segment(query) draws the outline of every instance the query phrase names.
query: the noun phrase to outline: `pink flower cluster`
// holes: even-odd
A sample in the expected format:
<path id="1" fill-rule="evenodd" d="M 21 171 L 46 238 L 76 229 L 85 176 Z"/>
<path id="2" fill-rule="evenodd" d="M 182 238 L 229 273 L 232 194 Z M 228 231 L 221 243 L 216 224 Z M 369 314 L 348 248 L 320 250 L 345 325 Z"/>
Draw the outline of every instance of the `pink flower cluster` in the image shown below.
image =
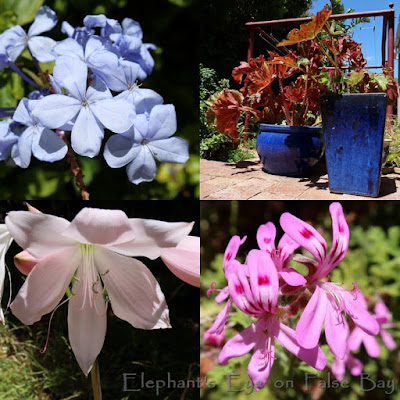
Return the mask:
<path id="1" fill-rule="evenodd" d="M 225 365 L 231 358 L 243 356 L 254 349 L 248 368 L 248 374 L 257 391 L 266 384 L 275 358 L 275 340 L 300 359 L 319 370 L 323 370 L 328 362 L 319 345 L 322 328 L 325 327 L 325 339 L 335 358 L 331 368 L 338 380 L 343 379 L 346 365 L 353 375 L 360 374 L 364 365 L 349 352 L 357 349 L 363 343 L 369 355 L 376 358 L 379 354 L 379 346 L 374 336 L 380 332 L 384 344 L 390 349 L 396 346 L 392 337 L 384 328 L 390 320 L 390 313 L 380 298 L 375 307 L 374 316 L 367 311 L 367 302 L 355 282 L 353 290 L 347 290 L 339 284 L 330 281 L 329 274 L 345 257 L 349 244 L 349 229 L 340 203 L 332 203 L 329 208 L 332 219 L 333 243 L 329 253 L 326 241 L 316 229 L 289 213 L 284 213 L 279 220 L 284 233 L 276 249 L 275 243 L 276 229 L 273 223 L 269 222 L 260 226 L 257 232 L 257 241 L 259 248 L 249 251 L 244 265 L 235 259 L 241 245 L 247 239 L 236 236 L 231 238 L 224 255 L 223 266 L 228 285 L 222 289 L 215 299 L 216 303 L 226 302 L 223 308 L 205 334 L 222 335 L 233 304 L 241 311 L 255 318 L 255 322 L 226 342 L 219 355 L 218 361 Z M 307 267 L 308 275 L 304 276 L 288 265 L 292 258 Z M 315 259 L 312 259 L 299 254 L 293 255 L 294 251 L 300 246 L 307 250 Z M 297 313 L 303 310 L 295 330 L 287 325 L 295 323 Z M 353 321 L 351 333 L 347 316 Z M 208 294 L 216 290 L 211 284 Z"/>

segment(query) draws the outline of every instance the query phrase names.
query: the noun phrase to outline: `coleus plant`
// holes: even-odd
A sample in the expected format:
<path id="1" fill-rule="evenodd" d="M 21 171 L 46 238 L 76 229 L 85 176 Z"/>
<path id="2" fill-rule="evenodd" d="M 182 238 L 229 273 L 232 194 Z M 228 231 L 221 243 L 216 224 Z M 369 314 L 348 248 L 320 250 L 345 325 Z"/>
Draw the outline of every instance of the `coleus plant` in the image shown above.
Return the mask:
<path id="1" fill-rule="evenodd" d="M 277 45 L 283 47 L 297 45 L 297 50 L 288 50 L 284 57 L 273 51 L 268 52 L 268 59 L 263 54 L 246 62 L 241 62 L 239 66 L 233 69 L 232 76 L 237 83 L 242 84 L 240 91 L 225 89 L 211 97 L 208 103 L 207 119 L 210 125 L 215 127 L 220 132 L 235 141 L 239 138 L 237 123 L 242 112 L 248 113 L 262 123 L 294 125 L 317 125 L 321 123 L 319 99 L 321 95 L 332 93 L 358 93 L 391 92 L 390 102 L 397 97 L 397 85 L 394 79 L 388 74 L 389 70 L 385 68 L 383 73 L 373 73 L 365 70 L 366 62 L 361 50 L 361 45 L 342 32 L 335 29 L 335 22 L 327 23 L 332 12 L 327 5 L 316 15 L 312 15 L 310 22 L 290 31 L 286 38 Z"/>

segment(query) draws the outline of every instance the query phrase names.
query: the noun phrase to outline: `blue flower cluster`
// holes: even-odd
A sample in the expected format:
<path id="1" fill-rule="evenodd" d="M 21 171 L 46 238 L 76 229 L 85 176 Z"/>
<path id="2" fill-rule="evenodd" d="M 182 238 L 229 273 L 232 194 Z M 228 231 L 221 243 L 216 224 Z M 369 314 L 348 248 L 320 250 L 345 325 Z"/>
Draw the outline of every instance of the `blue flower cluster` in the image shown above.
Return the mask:
<path id="1" fill-rule="evenodd" d="M 175 107 L 170 104 L 163 104 L 163 98 L 153 90 L 141 87 L 140 83 L 153 71 L 154 63 L 150 50 L 156 49 L 153 44 L 143 43 L 143 34 L 140 24 L 132 19 L 126 18 L 120 23 L 103 15 L 89 15 L 84 18 L 82 27 L 74 27 L 63 21 L 61 30 L 69 37 L 59 42 L 40 35 L 56 26 L 57 20 L 55 12 L 46 6 L 41 6 L 27 33 L 21 26 L 15 26 L 0 34 L 0 69 L 8 66 L 37 89 L 20 101 L 16 108 L 0 108 L 0 118 L 7 117 L 0 122 L 0 161 L 11 158 L 10 163 L 26 169 L 29 165 L 32 155 L 42 161 L 53 162 L 63 159 L 68 151 L 65 134 L 69 136 L 73 151 L 81 156 L 96 157 L 100 152 L 106 128 L 114 134 L 109 137 L 104 148 L 104 157 L 111 169 L 125 166 L 129 180 L 136 184 L 154 179 L 156 172 L 155 157 L 159 162 L 184 163 L 188 160 L 188 143 L 179 137 L 172 137 L 177 128 Z M 40 72 L 39 62 L 56 61 L 52 74 L 41 74 L 48 78 L 48 86 L 41 87 L 22 72 L 14 62 L 27 47 Z"/>

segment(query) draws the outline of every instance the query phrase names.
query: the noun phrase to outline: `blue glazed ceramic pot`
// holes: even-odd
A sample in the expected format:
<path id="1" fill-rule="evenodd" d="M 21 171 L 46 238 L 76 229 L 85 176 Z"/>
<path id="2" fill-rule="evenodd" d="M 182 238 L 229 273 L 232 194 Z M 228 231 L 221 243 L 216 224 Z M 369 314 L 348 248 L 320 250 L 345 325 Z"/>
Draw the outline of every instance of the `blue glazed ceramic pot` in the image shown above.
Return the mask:
<path id="1" fill-rule="evenodd" d="M 260 132 L 257 138 L 256 149 L 259 155 L 265 171 L 272 174 L 291 176 L 302 175 L 309 171 L 320 159 L 323 153 L 322 131 L 322 127 L 313 127 L 293 126 L 265 124 L 260 123 Z"/>
<path id="2" fill-rule="evenodd" d="M 363 195 L 375 197 L 379 195 L 381 171 L 381 163 L 386 113 L 386 101 L 387 97 L 385 93 L 363 93 L 361 94 L 327 95 L 321 98 L 321 108 L 323 124 L 325 147 L 330 190 L 336 192 Z"/>

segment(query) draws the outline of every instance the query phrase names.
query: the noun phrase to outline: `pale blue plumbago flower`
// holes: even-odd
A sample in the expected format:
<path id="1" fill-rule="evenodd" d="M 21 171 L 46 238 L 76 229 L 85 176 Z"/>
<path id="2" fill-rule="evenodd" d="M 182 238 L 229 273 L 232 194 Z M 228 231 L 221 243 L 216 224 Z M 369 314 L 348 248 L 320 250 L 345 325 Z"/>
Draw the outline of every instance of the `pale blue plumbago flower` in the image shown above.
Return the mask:
<path id="1" fill-rule="evenodd" d="M 5 271 L 6 267 L 5 260 L 5 255 L 13 240 L 5 224 L 0 224 L 0 303 L 2 298 L 4 289 Z M 4 325 L 4 315 L 0 304 L 0 320 Z"/>
<path id="2" fill-rule="evenodd" d="M 141 79 L 143 79 L 152 72 L 154 65 L 154 60 L 149 50 L 156 50 L 156 45 L 149 43 L 142 43 L 143 33 L 139 23 L 130 18 L 125 18 L 122 22 L 122 32 L 110 34 L 109 38 L 113 41 L 121 56 L 128 61 L 132 61 L 140 65 L 141 69 Z"/>
<path id="3" fill-rule="evenodd" d="M 158 93 L 153 90 L 145 88 L 141 88 L 138 84 L 137 80 L 140 79 L 140 66 L 136 63 L 124 60 L 120 61 L 120 69 L 113 72 L 116 80 L 117 79 L 119 84 L 114 90 L 123 91 L 115 97 L 125 99 L 134 104 L 135 108 L 137 114 L 142 114 L 149 111 L 155 106 L 163 103 L 163 98 Z"/>
<path id="4" fill-rule="evenodd" d="M 39 36 L 41 33 L 49 31 L 57 24 L 57 18 L 55 12 L 47 6 L 42 6 L 38 11 L 34 20 L 27 33 L 25 31 L 21 26 L 15 26 L 4 31 L 2 35 L 0 35 L 0 45 L 4 46 L 11 61 L 14 62 L 17 58 L 27 46 L 34 57 L 41 62 L 48 62 L 54 60 L 55 57 L 52 51 L 54 46 L 57 43 L 52 39 L 47 37 Z"/>
<path id="5" fill-rule="evenodd" d="M 25 98 L 20 101 L 12 119 L 26 127 L 19 138 L 18 145 L 18 154 L 13 154 L 13 160 L 20 168 L 27 168 L 30 163 L 32 153 L 38 159 L 42 161 L 53 162 L 63 159 L 67 153 L 68 148 L 65 142 L 53 131 L 43 126 L 40 122 L 32 113 L 33 108 L 38 104 L 39 100 L 29 100 Z"/>
<path id="6" fill-rule="evenodd" d="M 119 168 L 127 165 L 126 169 L 129 180 L 135 184 L 152 181 L 155 177 L 156 173 L 156 165 L 154 157 L 161 162 L 176 163 L 184 163 L 189 159 L 188 148 L 188 143 L 183 139 L 176 137 L 171 137 L 177 130 L 175 109 L 173 105 L 157 105 L 148 113 L 138 115 L 135 119 L 133 128 L 120 135 L 114 135 L 110 137 L 105 146 L 104 155 L 106 161 L 111 168 Z"/>
<path id="7" fill-rule="evenodd" d="M 101 27 L 101 37 L 108 37 L 112 34 L 117 34 L 122 32 L 121 26 L 117 20 L 108 18 L 102 14 L 97 15 L 87 15 L 83 20 L 85 28 L 92 28 Z"/>
<path id="8" fill-rule="evenodd" d="M 18 154 L 18 145 L 19 135 L 15 134 L 13 130 L 11 129 L 11 125 L 14 121 L 10 118 L 0 121 L 0 161 L 4 161 L 8 159 L 12 154 Z"/>
<path id="9" fill-rule="evenodd" d="M 53 73 L 54 80 L 63 88 L 67 90 L 70 95 L 54 94 L 45 97 L 39 101 L 33 112 L 34 116 L 47 128 L 60 128 L 72 120 L 71 145 L 75 152 L 83 156 L 94 157 L 99 153 L 104 135 L 104 127 L 116 133 L 121 133 L 126 131 L 132 126 L 135 115 L 134 106 L 125 100 L 114 98 L 108 88 L 100 80 L 87 88 L 88 70 L 86 64 L 77 59 L 63 56 L 57 59 Z"/>
<path id="10" fill-rule="evenodd" d="M 91 36 L 83 48 L 75 39 L 68 38 L 58 43 L 54 48 L 54 52 L 61 56 L 66 56 L 78 59 L 85 63 L 90 69 L 93 74 L 103 80 L 107 87 L 112 90 L 116 90 L 116 71 L 121 68 L 119 64 L 118 56 L 110 50 L 111 43 L 108 44 L 105 40 L 97 36 Z"/>

